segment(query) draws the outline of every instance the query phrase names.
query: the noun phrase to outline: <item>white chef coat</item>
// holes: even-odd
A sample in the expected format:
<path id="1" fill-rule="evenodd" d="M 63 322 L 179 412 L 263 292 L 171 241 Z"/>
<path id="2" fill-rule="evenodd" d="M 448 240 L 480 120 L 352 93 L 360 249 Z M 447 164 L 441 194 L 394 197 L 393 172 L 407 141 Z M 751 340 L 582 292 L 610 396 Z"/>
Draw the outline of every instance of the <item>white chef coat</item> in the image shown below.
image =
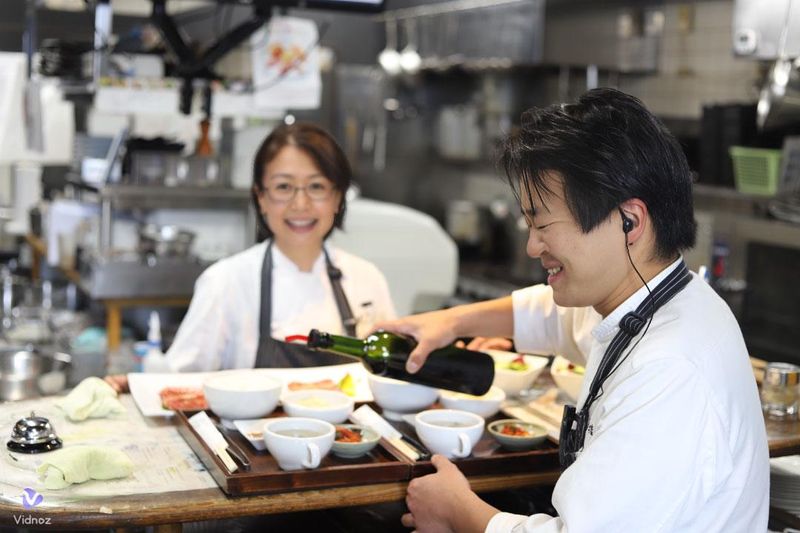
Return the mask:
<path id="1" fill-rule="evenodd" d="M 268 240 L 220 261 L 206 269 L 196 282 L 194 297 L 166 356 L 173 371 L 206 371 L 234 368 L 250 368 L 254 366 L 259 339 L 259 330 L 262 266 Z M 276 247 L 272 246 L 272 337 L 282 341 L 287 335 L 306 334 L 313 328 L 336 334 L 345 333 L 327 272 L 324 254 L 320 254 L 310 272 L 303 272 Z M 326 244 L 331 262 L 342 271 L 341 283 L 357 323 L 357 336 L 367 336 L 376 321 L 396 317 L 386 279 L 372 263 Z"/>
<path id="2" fill-rule="evenodd" d="M 658 310 L 639 345 L 636 336 L 623 354 L 634 348 L 630 355 L 603 385 L 603 392 L 590 409 L 590 419 L 583 450 L 557 481 L 552 502 L 560 516 L 497 514 L 489 522 L 486 532 L 698 532 L 765 532 L 768 523 L 769 473 L 767 438 L 757 390 L 741 331 L 728 307 L 707 284 L 695 275 L 685 289 Z M 606 349 L 617 332 L 620 318 L 643 302 L 648 289 L 640 289 L 603 320 L 593 311 L 556 307 L 550 287 L 536 286 L 513 293 L 515 340 L 518 349 L 570 354 L 586 343 L 574 335 L 592 331 L 586 375 L 577 405 L 585 403 L 589 386 Z M 651 281 L 653 287 L 677 265 L 677 261 Z"/>

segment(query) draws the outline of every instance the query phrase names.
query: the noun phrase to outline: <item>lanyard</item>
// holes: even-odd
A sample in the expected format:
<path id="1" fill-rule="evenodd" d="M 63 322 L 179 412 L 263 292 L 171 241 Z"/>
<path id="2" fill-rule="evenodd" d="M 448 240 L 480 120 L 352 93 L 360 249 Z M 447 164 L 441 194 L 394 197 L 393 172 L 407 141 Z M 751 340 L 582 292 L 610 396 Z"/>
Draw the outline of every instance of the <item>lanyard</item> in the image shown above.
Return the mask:
<path id="1" fill-rule="evenodd" d="M 592 404 L 602 393 L 602 384 L 619 367 L 621 354 L 656 311 L 682 290 L 693 279 L 685 263 L 681 261 L 679 265 L 651 291 L 636 309 L 625 314 L 620 321 L 619 330 L 607 348 L 591 384 L 588 396 L 579 412 L 574 405 L 565 405 L 560 432 L 559 458 L 562 467 L 567 468 L 576 460 L 578 452 L 583 448 L 586 432 L 589 425 L 589 411 Z"/>

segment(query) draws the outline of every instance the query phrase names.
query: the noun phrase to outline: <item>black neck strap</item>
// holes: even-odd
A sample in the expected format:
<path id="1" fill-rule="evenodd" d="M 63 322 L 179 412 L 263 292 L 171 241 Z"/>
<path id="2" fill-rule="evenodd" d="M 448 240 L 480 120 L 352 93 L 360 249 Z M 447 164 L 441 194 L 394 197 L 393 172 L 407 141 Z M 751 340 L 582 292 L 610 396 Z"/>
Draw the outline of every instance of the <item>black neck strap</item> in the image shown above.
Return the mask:
<path id="1" fill-rule="evenodd" d="M 625 314 L 620 321 L 619 330 L 607 348 L 591 383 L 588 395 L 580 411 L 570 404 L 565 407 L 561 426 L 559 452 L 561 465 L 566 468 L 574 462 L 584 443 L 589 420 L 589 409 L 602 393 L 603 382 L 619 367 L 621 354 L 656 311 L 675 296 L 691 281 L 692 277 L 685 263 L 681 261 L 677 267 L 652 290 L 636 309 Z"/>
<path id="2" fill-rule="evenodd" d="M 323 245 L 323 252 L 325 256 L 327 272 L 333 291 L 339 313 L 346 333 L 352 337 L 356 337 L 355 321 L 348 301 L 341 285 L 342 274 L 340 269 L 333 265 L 327 251 Z M 271 337 L 271 318 L 272 302 L 271 298 L 272 276 L 272 241 L 270 241 L 265 252 L 262 267 L 261 308 L 259 326 L 259 330 L 261 338 Z"/>

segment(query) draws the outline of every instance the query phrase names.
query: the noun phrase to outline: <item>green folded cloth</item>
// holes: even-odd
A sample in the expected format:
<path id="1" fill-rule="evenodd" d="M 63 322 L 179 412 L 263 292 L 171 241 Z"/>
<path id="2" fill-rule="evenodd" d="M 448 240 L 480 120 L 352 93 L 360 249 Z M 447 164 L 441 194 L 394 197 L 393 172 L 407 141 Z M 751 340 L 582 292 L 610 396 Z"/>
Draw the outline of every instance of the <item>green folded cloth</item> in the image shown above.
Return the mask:
<path id="1" fill-rule="evenodd" d="M 48 453 L 43 463 L 37 468 L 37 472 L 47 489 L 56 490 L 64 488 L 72 484 L 85 482 L 91 479 L 104 480 L 127 477 L 132 473 L 133 463 L 125 453 L 117 449 L 99 446 L 73 446 Z"/>
<path id="2" fill-rule="evenodd" d="M 102 418 L 125 413 L 127 409 L 118 401 L 116 391 L 105 381 L 97 377 L 87 377 L 64 398 L 56 402 L 57 406 L 64 410 L 68 418 L 73 421 L 80 421 L 90 418 Z"/>

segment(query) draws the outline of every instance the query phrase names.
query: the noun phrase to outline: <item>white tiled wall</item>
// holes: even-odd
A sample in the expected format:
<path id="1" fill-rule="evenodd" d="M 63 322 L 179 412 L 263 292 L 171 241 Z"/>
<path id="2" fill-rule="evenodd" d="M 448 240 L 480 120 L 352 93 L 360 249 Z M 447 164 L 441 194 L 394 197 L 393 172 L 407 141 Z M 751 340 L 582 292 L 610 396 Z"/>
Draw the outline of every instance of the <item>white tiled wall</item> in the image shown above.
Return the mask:
<path id="1" fill-rule="evenodd" d="M 650 109 L 662 116 L 678 118 L 700 118 L 703 104 L 754 102 L 758 97 L 759 87 L 763 78 L 758 61 L 734 57 L 732 46 L 733 0 L 704 0 L 688 3 L 666 3 L 661 6 L 664 16 L 664 26 L 661 38 L 657 69 L 653 72 L 620 74 L 611 78 L 601 75 L 601 84 L 617 85 L 620 89 L 640 97 Z M 547 45 L 570 49 L 546 50 L 551 58 L 564 58 L 565 64 L 574 66 L 588 63 L 580 57 L 588 52 L 595 55 L 594 60 L 607 61 L 606 54 L 596 54 L 597 49 L 614 50 L 618 39 L 615 33 L 610 31 L 620 12 L 618 7 L 598 8 L 588 13 L 579 11 L 556 14 L 551 21 L 548 17 L 547 32 L 558 32 L 547 37 Z M 573 72 L 570 97 L 580 94 L 586 88 L 579 70 Z M 680 10 L 688 10 L 691 23 L 687 31 L 680 28 Z"/>

